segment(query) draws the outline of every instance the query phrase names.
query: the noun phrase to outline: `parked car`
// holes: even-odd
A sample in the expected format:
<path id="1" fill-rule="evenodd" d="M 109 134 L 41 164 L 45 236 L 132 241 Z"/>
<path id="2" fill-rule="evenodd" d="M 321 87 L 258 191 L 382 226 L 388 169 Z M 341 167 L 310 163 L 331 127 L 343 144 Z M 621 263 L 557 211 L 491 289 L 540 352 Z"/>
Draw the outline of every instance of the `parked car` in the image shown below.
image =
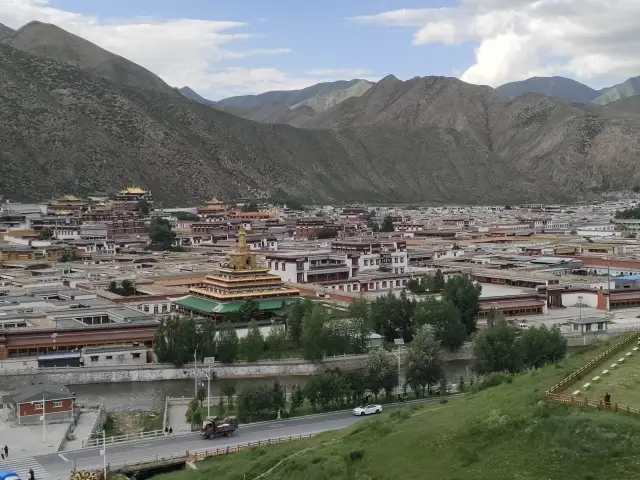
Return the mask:
<path id="1" fill-rule="evenodd" d="M 368 405 L 357 407 L 352 411 L 355 416 L 362 416 L 372 414 L 378 414 L 382 412 L 382 406 L 377 404 Z"/>
<path id="2" fill-rule="evenodd" d="M 11 470 L 4 469 L 0 469 L 0 480 L 20 480 L 20 478 L 17 474 L 17 473 Z"/>

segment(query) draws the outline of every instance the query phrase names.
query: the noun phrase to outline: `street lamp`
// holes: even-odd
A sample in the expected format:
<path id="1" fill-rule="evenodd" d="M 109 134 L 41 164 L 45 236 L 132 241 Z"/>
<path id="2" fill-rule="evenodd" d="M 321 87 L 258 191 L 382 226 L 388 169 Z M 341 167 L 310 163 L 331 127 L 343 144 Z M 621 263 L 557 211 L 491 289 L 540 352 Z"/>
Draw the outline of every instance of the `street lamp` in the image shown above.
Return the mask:
<path id="1" fill-rule="evenodd" d="M 197 375 L 197 350 L 194 350 L 194 398 L 198 398 L 198 388 L 197 380 L 198 376 Z"/>
<path id="2" fill-rule="evenodd" d="M 579 317 L 580 321 L 582 317 L 581 315 L 582 307 L 583 296 L 581 295 L 580 294 L 577 298 L 579 303 Z"/>
<path id="3" fill-rule="evenodd" d="M 209 418 L 210 414 L 210 405 L 211 397 L 210 393 L 211 373 L 211 365 L 208 365 L 208 370 L 206 374 L 207 380 L 207 415 Z"/>
<path id="4" fill-rule="evenodd" d="M 108 478 L 107 477 L 107 472 L 106 451 L 106 433 L 104 429 L 103 429 L 102 433 L 103 447 L 100 453 L 103 457 L 103 465 L 104 479 Z M 74 459 L 74 465 L 75 463 L 75 457 Z"/>
<path id="5" fill-rule="evenodd" d="M 395 351 L 390 352 L 397 358 L 398 366 L 398 386 L 400 389 L 401 385 L 401 361 L 402 357 L 401 354 L 404 353 L 404 349 L 402 348 L 394 352 Z"/>
<path id="6" fill-rule="evenodd" d="M 43 392 L 42 397 L 42 415 L 40 419 L 42 420 L 42 442 L 46 442 L 46 397 L 45 392 Z"/>

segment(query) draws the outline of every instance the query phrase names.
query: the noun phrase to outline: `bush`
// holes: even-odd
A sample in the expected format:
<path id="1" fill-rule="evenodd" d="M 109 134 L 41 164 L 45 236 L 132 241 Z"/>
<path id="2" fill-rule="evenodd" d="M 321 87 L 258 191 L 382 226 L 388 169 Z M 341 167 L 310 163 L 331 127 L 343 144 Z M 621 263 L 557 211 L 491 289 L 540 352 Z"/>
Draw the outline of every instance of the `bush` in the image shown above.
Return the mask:
<path id="1" fill-rule="evenodd" d="M 350 452 L 349 457 L 349 458 L 352 463 L 358 461 L 362 459 L 364 455 L 364 451 L 362 450 L 357 450 Z"/>
<path id="2" fill-rule="evenodd" d="M 498 372 L 494 372 L 486 376 L 480 381 L 476 383 L 473 387 L 473 392 L 478 392 L 483 390 L 501 385 L 503 383 L 512 383 L 512 376 L 507 374 Z"/>

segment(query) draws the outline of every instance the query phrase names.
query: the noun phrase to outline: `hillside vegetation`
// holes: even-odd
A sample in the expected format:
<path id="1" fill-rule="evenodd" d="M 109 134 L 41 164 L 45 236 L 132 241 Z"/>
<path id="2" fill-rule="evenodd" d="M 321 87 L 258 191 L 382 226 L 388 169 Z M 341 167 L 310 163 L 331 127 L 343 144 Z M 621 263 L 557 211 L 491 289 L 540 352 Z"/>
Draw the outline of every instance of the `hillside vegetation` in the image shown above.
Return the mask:
<path id="1" fill-rule="evenodd" d="M 633 416 L 575 408 L 543 402 L 544 391 L 593 356 L 607 348 L 608 344 L 599 347 L 574 350 L 564 362 L 532 372 L 504 378 L 502 384 L 471 394 L 448 403 L 421 407 L 410 407 L 360 423 L 350 429 L 325 433 L 311 440 L 255 449 L 198 463 L 198 469 L 159 476 L 155 480 L 253 479 L 277 465 L 264 479 L 274 480 L 411 479 L 465 480 L 508 479 L 534 480 L 549 479 L 638 479 L 640 447 L 640 423 Z"/>

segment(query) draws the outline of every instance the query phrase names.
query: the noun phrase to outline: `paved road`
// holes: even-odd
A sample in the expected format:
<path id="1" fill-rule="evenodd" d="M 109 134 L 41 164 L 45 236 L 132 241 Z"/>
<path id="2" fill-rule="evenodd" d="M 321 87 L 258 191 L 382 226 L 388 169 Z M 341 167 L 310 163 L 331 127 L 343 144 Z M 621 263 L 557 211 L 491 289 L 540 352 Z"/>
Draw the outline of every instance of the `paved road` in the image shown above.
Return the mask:
<path id="1" fill-rule="evenodd" d="M 198 433 L 146 439 L 140 441 L 111 446 L 107 445 L 107 461 L 113 463 L 134 462 L 144 458 L 161 457 L 168 457 L 172 455 L 182 455 L 187 450 L 195 451 L 204 449 L 229 446 L 284 436 L 294 436 L 304 434 L 315 433 L 344 428 L 372 417 L 354 417 L 349 411 L 338 412 L 293 418 L 288 420 L 264 422 L 253 424 L 241 425 L 232 437 L 205 440 Z M 28 469 L 33 468 L 36 473 L 36 479 L 49 477 L 66 480 L 75 463 L 78 470 L 102 467 L 103 462 L 99 447 L 83 449 L 20 459 L 20 463 L 15 465 L 16 472 L 24 478 L 28 478 Z M 407 404 L 385 406 L 385 412 L 407 406 Z M 431 398 L 419 401 L 421 403 L 431 403 L 438 402 L 440 398 Z M 2 468 L 14 468 L 10 461 Z"/>

